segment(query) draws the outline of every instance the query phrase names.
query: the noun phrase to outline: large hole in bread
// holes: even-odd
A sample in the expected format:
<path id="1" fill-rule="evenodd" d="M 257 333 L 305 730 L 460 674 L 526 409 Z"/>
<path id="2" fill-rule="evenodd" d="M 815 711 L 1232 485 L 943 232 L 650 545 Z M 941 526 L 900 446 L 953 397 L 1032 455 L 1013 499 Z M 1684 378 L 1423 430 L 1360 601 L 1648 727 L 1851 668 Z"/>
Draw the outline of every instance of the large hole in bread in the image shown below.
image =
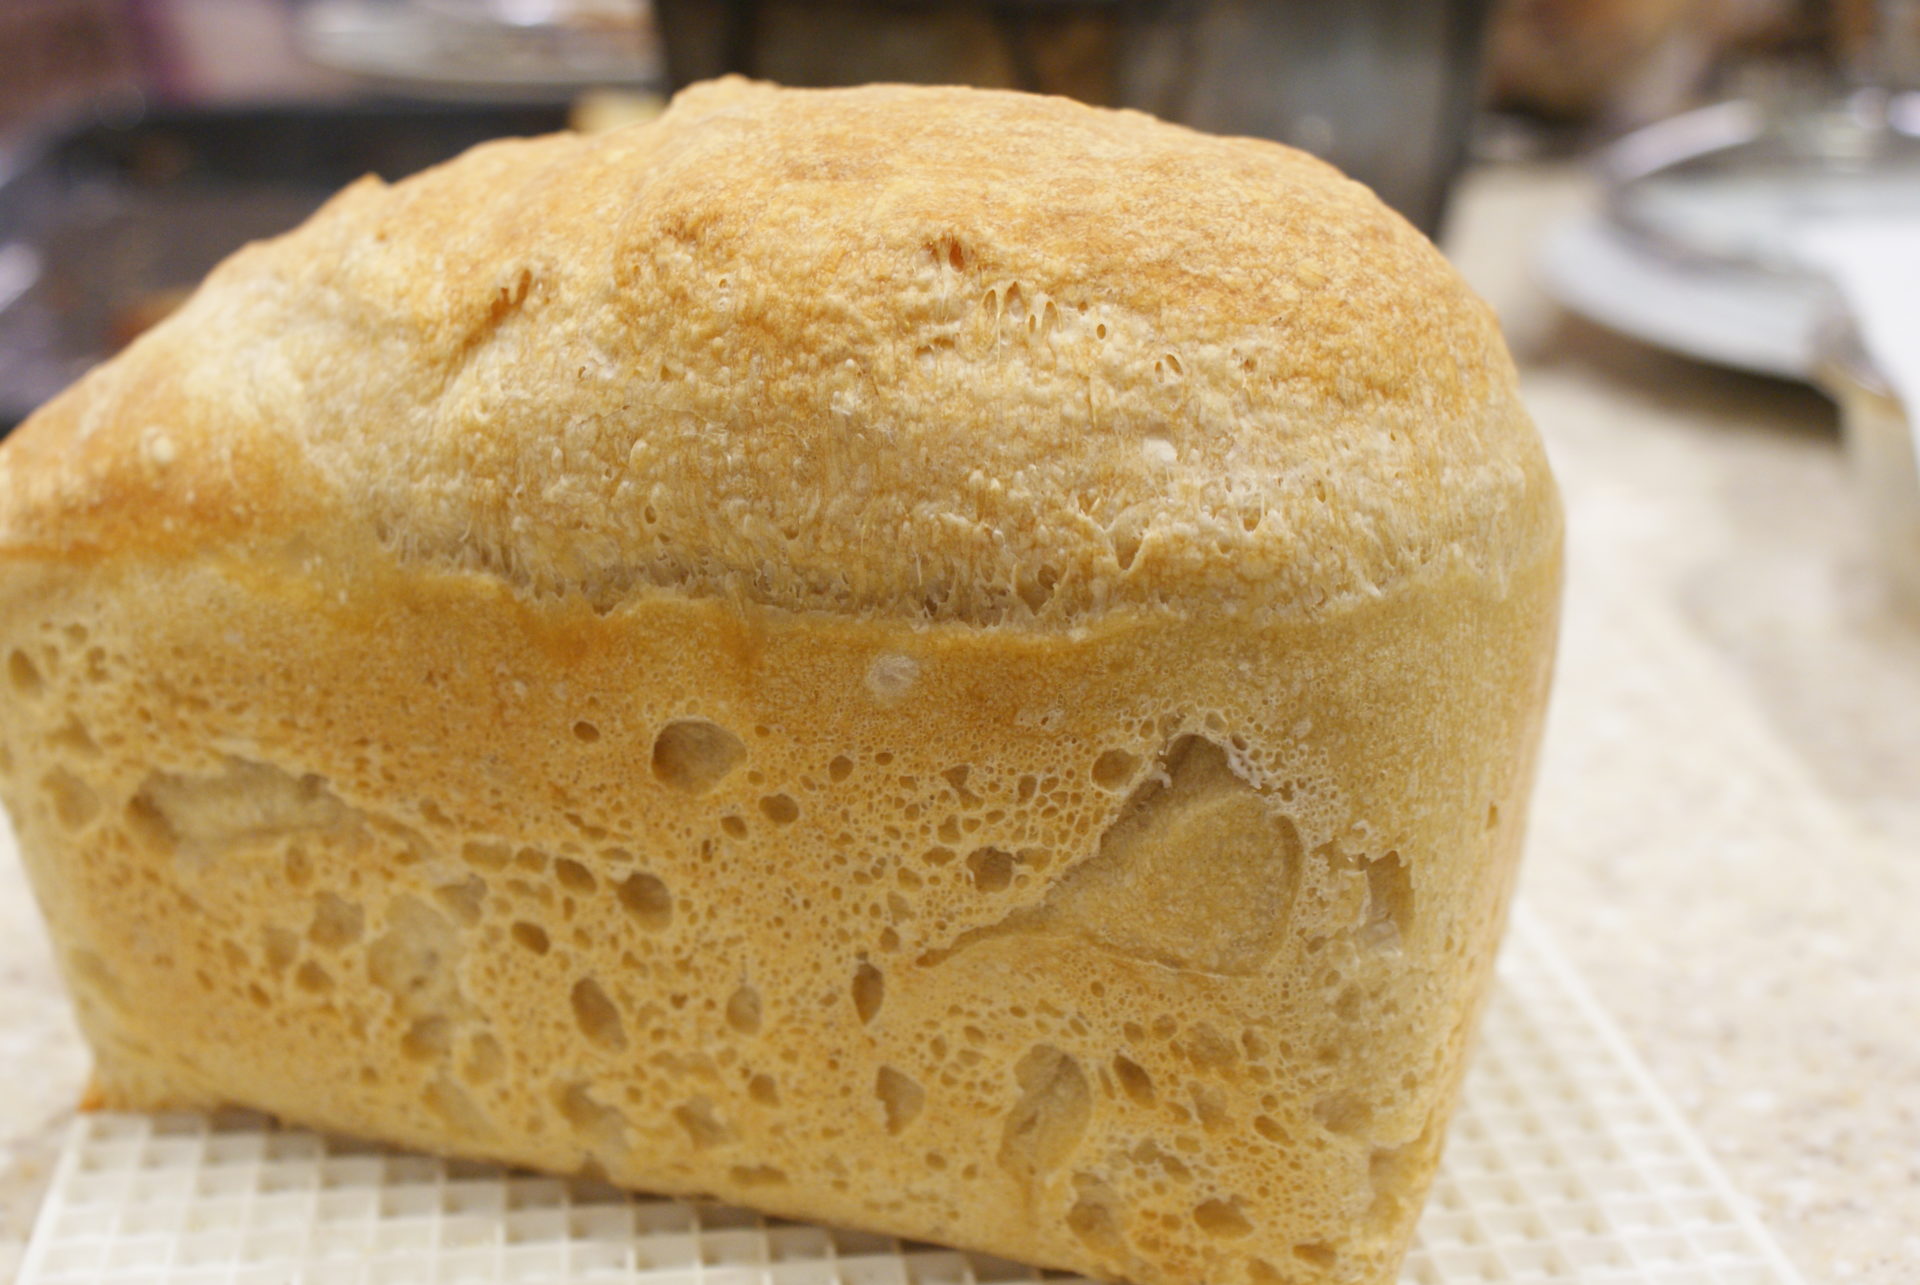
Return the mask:
<path id="1" fill-rule="evenodd" d="M 421 1019 L 412 1024 L 402 1038 L 401 1049 L 404 1056 L 411 1060 L 426 1062 L 436 1061 L 446 1057 L 451 1045 L 452 1025 L 449 1019 L 441 1014 Z"/>
<path id="2" fill-rule="evenodd" d="M 1108 1184 L 1091 1175 L 1075 1174 L 1077 1197 L 1066 1217 L 1068 1229 L 1095 1254 L 1110 1258 L 1124 1249 L 1119 1198 Z"/>
<path id="3" fill-rule="evenodd" d="M 434 891 L 437 902 L 458 922 L 469 927 L 476 925 L 484 914 L 487 885 L 478 875 L 470 875 L 461 880 L 436 887 Z"/>
<path id="4" fill-rule="evenodd" d="M 997 848 L 986 847 L 975 850 L 966 860 L 975 890 L 983 892 L 997 892 L 1005 890 L 1012 882 L 1014 871 L 1014 860 L 1013 855 Z"/>
<path id="5" fill-rule="evenodd" d="M 583 863 L 564 857 L 554 859 L 553 872 L 560 885 L 568 891 L 584 895 L 592 894 L 597 888 L 597 880 Z"/>
<path id="6" fill-rule="evenodd" d="M 703 1096 L 697 1096 L 674 1108 L 672 1115 L 683 1130 L 695 1150 L 707 1150 L 724 1145 L 732 1140 L 732 1132 L 719 1117 L 711 1100 Z"/>
<path id="7" fill-rule="evenodd" d="M 1414 910 L 1414 896 L 1408 864 L 1397 852 L 1390 852 L 1367 865 L 1368 899 L 1365 921 L 1359 933 L 1361 944 L 1378 949 L 1395 948 L 1411 928 Z"/>
<path id="8" fill-rule="evenodd" d="M 1041 1174 L 1059 1167 L 1070 1157 L 1086 1130 L 1092 1106 L 1088 1081 L 1076 1059 L 1052 1045 L 1033 1045 L 1014 1068 L 1021 1094 L 1005 1119 L 997 1160 L 1003 1168 L 1030 1183 Z"/>
<path id="9" fill-rule="evenodd" d="M 62 767 L 54 767 L 43 776 L 41 786 L 50 804 L 55 818 L 61 827 L 70 831 L 77 831 L 89 825 L 100 813 L 101 806 L 97 793 L 85 780 Z"/>
<path id="10" fill-rule="evenodd" d="M 616 1052 L 626 1049 L 627 1039 L 622 1018 L 618 1009 L 597 981 L 590 977 L 577 980 L 570 994 L 570 1003 L 577 1027 L 590 1042 L 603 1049 Z"/>
<path id="11" fill-rule="evenodd" d="M 789 1180 L 784 1170 L 774 1166 L 762 1165 L 736 1165 L 729 1168 L 729 1178 L 739 1186 L 748 1188 L 785 1185 Z"/>
<path id="12" fill-rule="evenodd" d="M 1188 735 L 1170 746 L 1163 765 L 1164 781 L 1149 781 L 1136 789 L 1117 820 L 1104 834 L 1096 856 L 1064 878 L 1051 900 L 1052 916 L 1061 924 L 1124 953 L 1213 973 L 1255 972 L 1277 948 L 1285 933 L 1302 847 L 1294 826 L 1231 768 L 1225 750 L 1210 740 Z"/>
<path id="13" fill-rule="evenodd" d="M 360 905 L 342 898 L 331 892 L 316 893 L 313 916 L 308 933 L 309 940 L 322 949 L 337 949 L 357 941 L 362 934 L 364 915 Z"/>
<path id="14" fill-rule="evenodd" d="M 857 1014 L 862 1024 L 871 1024 L 879 1012 L 885 996 L 885 975 L 870 963 L 863 961 L 856 970 L 852 984 L 852 995 Z"/>
<path id="15" fill-rule="evenodd" d="M 671 925 L 673 914 L 673 897 L 664 882 L 650 873 L 638 872 L 616 885 L 616 895 L 623 908 L 638 925 L 649 932 L 661 932 Z"/>
<path id="16" fill-rule="evenodd" d="M 898 1135 L 908 1128 L 921 1112 L 925 1101 L 925 1091 L 916 1080 L 890 1066 L 882 1066 L 876 1076 L 876 1093 L 882 1104 L 888 1134 Z"/>
<path id="17" fill-rule="evenodd" d="M 65 724 L 59 729 L 49 735 L 48 742 L 53 748 L 84 758 L 98 758 L 101 752 L 98 744 L 85 724 L 76 716 L 70 716 Z"/>
<path id="18" fill-rule="evenodd" d="M 1373 1113 L 1371 1105 L 1363 1098 L 1353 1093 L 1342 1092 L 1331 1095 L 1316 1102 L 1313 1109 L 1315 1117 L 1329 1132 L 1339 1135 L 1353 1135 L 1363 1132 L 1370 1125 Z"/>
<path id="19" fill-rule="evenodd" d="M 1193 1211 L 1194 1222 L 1208 1235 L 1222 1239 L 1236 1239 L 1250 1234 L 1254 1227 L 1243 1211 L 1238 1200 L 1224 1200 L 1216 1199 L 1201 1203 Z"/>
<path id="20" fill-rule="evenodd" d="M 45 683 L 38 667 L 24 651 L 15 648 L 9 655 L 7 669 L 9 687 L 18 695 L 29 698 L 38 697 L 44 689 Z"/>
<path id="21" fill-rule="evenodd" d="M 730 731 L 706 720 L 690 719 L 670 723 L 659 732 L 653 745 L 651 767 L 655 778 L 672 789 L 689 794 L 704 794 L 712 789 L 734 769 L 745 756 L 745 745 Z"/>
<path id="22" fill-rule="evenodd" d="M 1138 768 L 1139 761 L 1137 756 L 1123 749 L 1109 749 L 1097 757 L 1092 768 L 1092 777 L 1101 788 L 1117 792 L 1130 784 Z"/>
<path id="23" fill-rule="evenodd" d="M 483 1033 L 474 1036 L 468 1050 L 467 1056 L 460 1069 L 463 1076 L 468 1082 L 478 1085 L 489 1083 L 497 1079 L 505 1071 L 506 1063 L 504 1051 L 496 1039 L 490 1035 Z"/>
<path id="24" fill-rule="evenodd" d="M 1092 856 L 1061 878 L 1042 904 L 961 936 L 951 947 L 922 956 L 922 964 L 934 964 L 979 941 L 1019 933 L 1069 932 L 1115 952 L 1173 967 L 1224 974 L 1256 973 L 1286 940 L 1303 850 L 1295 826 L 1231 767 L 1225 749 L 1205 737 L 1185 736 L 1170 744 L 1157 774 L 1134 789 Z"/>
<path id="25" fill-rule="evenodd" d="M 415 897 L 406 894 L 394 900 L 387 914 L 388 929 L 369 944 L 366 960 L 370 982 L 391 995 L 403 1012 L 427 1015 L 442 1013 L 456 1007 L 459 996 L 453 966 L 460 949 L 459 932 L 449 920 Z"/>
<path id="26" fill-rule="evenodd" d="M 744 1035 L 757 1034 L 761 1024 L 761 999 L 758 990 L 749 984 L 742 983 L 733 993 L 726 1006 L 725 1015 L 728 1025 L 735 1031 Z"/>
<path id="27" fill-rule="evenodd" d="M 213 774 L 180 774 L 158 771 L 150 773 L 129 805 L 129 816 L 148 845 L 202 859 L 235 854 L 269 845 L 299 832 L 332 830 L 353 822 L 359 815 L 334 795 L 322 778 L 310 774 L 298 777 L 269 764 L 235 758 Z"/>
<path id="28" fill-rule="evenodd" d="M 590 1148 L 608 1154 L 621 1154 L 625 1149 L 625 1120 L 617 1109 L 598 1100 L 584 1082 L 574 1082 L 559 1086 L 555 1092 L 555 1103 L 560 1113 L 578 1138 Z"/>
<path id="29" fill-rule="evenodd" d="M 1323 1242 L 1309 1242 L 1295 1245 L 1292 1251 L 1295 1257 L 1321 1271 L 1328 1271 L 1335 1267 L 1338 1260 L 1338 1252 L 1333 1245 Z"/>
<path id="30" fill-rule="evenodd" d="M 455 1135 L 470 1138 L 485 1138 L 493 1133 L 491 1122 L 470 1095 L 446 1075 L 441 1075 L 427 1085 L 422 1094 L 423 1105 L 451 1129 Z"/>
<path id="31" fill-rule="evenodd" d="M 1112 1063 L 1115 1079 L 1126 1096 L 1137 1105 L 1147 1107 L 1154 1105 L 1156 1096 L 1152 1080 L 1148 1072 L 1126 1056 L 1116 1054 Z"/>

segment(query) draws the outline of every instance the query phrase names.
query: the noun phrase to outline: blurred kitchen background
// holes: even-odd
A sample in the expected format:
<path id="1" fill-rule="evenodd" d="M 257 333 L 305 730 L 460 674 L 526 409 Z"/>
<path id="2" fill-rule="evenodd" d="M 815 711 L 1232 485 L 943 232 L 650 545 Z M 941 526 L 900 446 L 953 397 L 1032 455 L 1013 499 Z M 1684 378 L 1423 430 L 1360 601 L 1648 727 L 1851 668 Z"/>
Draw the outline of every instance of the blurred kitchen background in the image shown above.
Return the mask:
<path id="1" fill-rule="evenodd" d="M 616 127 L 654 114 L 677 83 L 733 69 L 801 85 L 894 79 L 1018 86 L 1142 108 L 1207 129 L 1271 136 L 1329 157 L 1430 232 L 1501 315 L 1569 504 L 1569 592 L 1557 691 L 1532 831 L 1525 893 L 1810 1279 L 1909 1285 L 1920 1262 L 1920 934 L 1908 930 L 1920 910 L 1920 482 L 1913 429 L 1920 382 L 1920 0 L 895 0 L 0 0 L 0 430 L 156 321 L 236 243 L 290 226 L 335 188 L 369 170 L 395 179 L 494 134 Z M 48 1068 L 0 1120 L 0 1279 L 32 1216 L 32 1125 L 65 1110 L 82 1064 L 14 870 L 0 880 L 0 992 L 0 1023 L 23 1064 Z"/>
<path id="2" fill-rule="evenodd" d="M 1604 183 L 1594 220 L 1557 231 L 1540 270 L 1556 297 L 1591 318 L 1693 356 L 1793 379 L 1826 369 L 1851 410 L 1880 385 L 1844 320 L 1795 238 L 1811 217 L 1920 207 L 1920 112 L 1899 110 L 1920 69 L 1920 4 L 1888 0 L 1120 0 L 25 0 L 0 0 L 0 129 L 10 141 L 0 196 L 0 422 L 11 422 L 162 314 L 230 247 L 289 225 L 330 191 L 369 169 L 394 179 L 494 134 L 613 126 L 647 117 L 676 86 L 733 70 L 805 86 L 899 80 L 1008 86 L 1139 108 L 1207 130 L 1273 137 L 1319 154 L 1369 185 L 1430 235 L 1441 233 L 1456 180 L 1470 161 L 1515 163 L 1597 152 Z M 1676 284 L 1670 269 L 1692 266 L 1730 279 Z M 1920 544 L 1910 576 L 1920 597 Z"/>

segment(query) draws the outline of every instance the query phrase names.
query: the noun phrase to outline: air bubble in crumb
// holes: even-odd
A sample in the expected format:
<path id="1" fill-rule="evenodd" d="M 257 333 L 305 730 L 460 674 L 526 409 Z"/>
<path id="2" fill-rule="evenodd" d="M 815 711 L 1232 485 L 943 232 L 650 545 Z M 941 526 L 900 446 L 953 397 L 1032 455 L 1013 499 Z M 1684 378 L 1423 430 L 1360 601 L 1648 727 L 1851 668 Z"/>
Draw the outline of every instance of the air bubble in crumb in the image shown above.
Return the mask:
<path id="1" fill-rule="evenodd" d="M 576 1082 L 557 1087 L 556 1102 L 561 1114 L 576 1131 L 583 1136 L 617 1140 L 621 1132 L 623 1122 L 617 1110 L 596 1100 L 585 1084 Z"/>
<path id="2" fill-rule="evenodd" d="M 1112 1064 L 1115 1076 L 1122 1090 L 1137 1106 L 1152 1106 L 1155 1101 L 1155 1092 L 1151 1078 L 1147 1072 L 1134 1061 L 1122 1055 L 1116 1055 Z"/>
<path id="3" fill-rule="evenodd" d="M 967 862 L 976 890 L 984 892 L 995 892 L 1005 890 L 1012 882 L 1014 862 L 1011 854 L 992 848 L 980 848 L 971 854 Z"/>
<path id="4" fill-rule="evenodd" d="M 670 925 L 673 914 L 673 900 L 671 892 L 659 877 L 640 871 L 618 885 L 616 889 L 618 899 L 625 910 L 641 927 L 651 932 L 662 931 Z"/>
<path id="5" fill-rule="evenodd" d="M 651 766 L 655 778 L 672 789 L 695 795 L 707 793 L 735 768 L 745 755 L 745 745 L 730 731 L 706 720 L 690 719 L 670 723 L 659 732 L 653 746 Z"/>
<path id="6" fill-rule="evenodd" d="M 897 701 L 907 695 L 918 679 L 920 668 L 918 662 L 911 657 L 895 653 L 886 653 L 875 658 L 867 670 L 865 683 L 870 693 L 878 700 L 885 702 Z"/>
<path id="7" fill-rule="evenodd" d="M 24 651 L 16 649 L 10 654 L 8 664 L 8 676 L 10 685 L 17 694 L 29 697 L 37 697 L 44 689 L 44 681 L 37 667 Z"/>
<path id="8" fill-rule="evenodd" d="M 1220 1200 L 1209 1200 L 1197 1206 L 1193 1213 L 1194 1222 L 1205 1232 L 1211 1236 L 1222 1239 L 1233 1239 L 1245 1236 L 1253 1230 L 1252 1225 L 1241 1210 L 1238 1201 Z"/>
<path id="9" fill-rule="evenodd" d="M 87 782 L 62 767 L 54 767 L 43 777 L 42 787 L 51 803 L 54 814 L 61 826 L 70 831 L 82 830 L 100 814 L 101 806 L 97 793 Z"/>
<path id="10" fill-rule="evenodd" d="M 685 1132 L 694 1150 L 706 1150 L 722 1145 L 731 1140 L 731 1131 L 717 1115 L 713 1103 L 703 1096 L 690 1099 L 674 1109 L 672 1115 Z"/>
<path id="11" fill-rule="evenodd" d="M 1137 769 L 1139 760 L 1134 754 L 1122 749 L 1112 749 L 1103 753 L 1096 759 L 1092 769 L 1092 776 L 1095 782 L 1104 789 L 1118 791 L 1125 788 L 1131 781 Z"/>
<path id="12" fill-rule="evenodd" d="M 315 896 L 315 906 L 308 939 L 320 948 L 337 949 L 358 940 L 362 934 L 364 917 L 361 906 L 329 892 L 321 892 Z"/>
<path id="13" fill-rule="evenodd" d="M 1335 1264 L 1338 1256 L 1334 1248 L 1330 1245 L 1318 1242 L 1295 1245 L 1293 1252 L 1297 1258 L 1323 1270 L 1331 1269 Z"/>
<path id="14" fill-rule="evenodd" d="M 1076 1174 L 1079 1197 L 1066 1215 L 1068 1228 L 1091 1250 L 1098 1254 L 1111 1255 L 1121 1251 L 1124 1246 L 1118 1200 L 1109 1186 L 1091 1175 Z"/>
<path id="15" fill-rule="evenodd" d="M 758 991 L 750 985 L 742 984 L 730 998 L 726 1008 L 726 1021 L 732 1029 L 742 1034 L 754 1034 L 761 1028 L 761 1001 Z"/>
<path id="16" fill-rule="evenodd" d="M 898 1135 L 911 1125 L 920 1113 L 925 1101 L 925 1092 L 918 1082 L 890 1066 L 881 1066 L 876 1079 L 876 1093 L 882 1103 L 888 1134 Z"/>
<path id="17" fill-rule="evenodd" d="M 1078 1146 L 1090 1117 L 1090 1092 L 1086 1078 L 1075 1058 L 1056 1048 L 1044 1044 L 1032 1046 L 1013 1069 L 1020 1089 L 1019 1098 L 1004 1118 L 998 1160 L 1002 1168 L 1031 1184 L 1038 1175 L 1060 1166 Z"/>
<path id="18" fill-rule="evenodd" d="M 461 923 L 470 926 L 476 924 L 483 914 L 487 887 L 486 883 L 476 875 L 470 875 L 459 883 L 445 885 L 435 889 L 435 895 L 440 904 Z"/>
<path id="19" fill-rule="evenodd" d="M 597 881 L 591 872 L 581 863 L 564 857 L 555 859 L 553 866 L 554 873 L 559 883 L 569 891 L 588 895 L 597 889 Z"/>
<path id="20" fill-rule="evenodd" d="M 447 1054 L 451 1040 L 451 1023 L 445 1016 L 437 1015 L 417 1020 L 403 1036 L 401 1046 L 403 1055 L 414 1061 L 436 1061 Z"/>
<path id="21" fill-rule="evenodd" d="M 852 994 L 858 1015 L 863 1024 L 870 1024 L 876 1016 L 883 1002 L 885 985 L 884 974 L 870 963 L 862 962 L 856 972 L 852 985 Z"/>
<path id="22" fill-rule="evenodd" d="M 497 1041 L 490 1035 L 481 1034 L 474 1037 L 467 1060 L 462 1069 L 466 1079 L 475 1084 L 485 1084 L 499 1077 L 505 1066 L 504 1053 Z"/>
<path id="23" fill-rule="evenodd" d="M 61 750 L 90 758 L 99 757 L 101 750 L 84 724 L 76 717 L 70 716 L 63 727 L 49 736 L 49 743 Z"/>
<path id="24" fill-rule="evenodd" d="M 788 1181 L 785 1171 L 773 1166 L 747 1166 L 735 1165 L 729 1171 L 730 1177 L 737 1184 L 743 1187 L 750 1187 L 782 1185 Z"/>
<path id="25" fill-rule="evenodd" d="M 571 1005 L 578 1028 L 592 1043 L 610 1051 L 622 1051 L 627 1044 L 623 1021 L 617 1008 L 599 985 L 592 978 L 581 978 L 574 986 L 570 996 Z"/>
<path id="26" fill-rule="evenodd" d="M 1338 1093 L 1318 1101 L 1314 1107 L 1314 1115 L 1328 1131 L 1340 1135 L 1353 1135 L 1363 1132 L 1371 1123 L 1372 1109 L 1369 1103 L 1352 1093 Z"/>

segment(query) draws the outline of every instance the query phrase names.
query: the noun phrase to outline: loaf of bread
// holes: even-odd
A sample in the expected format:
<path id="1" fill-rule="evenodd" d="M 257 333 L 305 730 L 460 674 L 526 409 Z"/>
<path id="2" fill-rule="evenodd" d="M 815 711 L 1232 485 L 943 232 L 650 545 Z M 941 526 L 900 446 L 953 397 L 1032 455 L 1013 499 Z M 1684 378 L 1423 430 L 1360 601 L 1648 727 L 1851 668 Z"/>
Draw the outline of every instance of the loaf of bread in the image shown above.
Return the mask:
<path id="1" fill-rule="evenodd" d="M 364 179 L 291 234 L 240 251 L 173 316 L 47 406 L 0 448 L 0 784 L 97 1065 L 96 1100 L 117 1109 L 249 1106 L 307 1126 L 878 1230 L 1151 1285 L 1388 1282 L 1413 1228 L 1456 1092 L 1512 883 L 1556 627 L 1561 531 L 1557 497 L 1494 320 L 1431 246 L 1359 186 L 1295 151 L 1017 93 L 887 87 L 798 93 L 732 80 L 691 88 L 656 122 L 603 135 L 497 142 L 397 186 Z"/>

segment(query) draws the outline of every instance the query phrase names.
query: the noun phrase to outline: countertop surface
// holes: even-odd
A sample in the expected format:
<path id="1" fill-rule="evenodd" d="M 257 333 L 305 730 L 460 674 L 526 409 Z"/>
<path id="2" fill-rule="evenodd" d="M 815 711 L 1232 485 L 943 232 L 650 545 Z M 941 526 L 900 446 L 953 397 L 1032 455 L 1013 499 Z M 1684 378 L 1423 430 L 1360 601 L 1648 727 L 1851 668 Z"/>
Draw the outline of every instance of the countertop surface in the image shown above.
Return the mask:
<path id="1" fill-rule="evenodd" d="M 1809 390 L 1708 369 L 1651 351 L 1564 316 L 1532 286 L 1526 256 L 1545 227 L 1592 196 L 1575 168 L 1524 166 L 1475 173 L 1456 208 L 1448 250 L 1501 313 L 1568 504 L 1569 580 L 1558 677 L 1532 822 L 1523 894 L 1808 1279 L 1910 1285 L 1920 1268 L 1920 934 L 1910 927 L 1920 912 L 1920 620 L 1897 618 L 1883 604 L 1830 404 Z M 11 1279 L 86 1066 L 18 863 L 0 865 L 0 1136 L 0 1280 Z"/>

